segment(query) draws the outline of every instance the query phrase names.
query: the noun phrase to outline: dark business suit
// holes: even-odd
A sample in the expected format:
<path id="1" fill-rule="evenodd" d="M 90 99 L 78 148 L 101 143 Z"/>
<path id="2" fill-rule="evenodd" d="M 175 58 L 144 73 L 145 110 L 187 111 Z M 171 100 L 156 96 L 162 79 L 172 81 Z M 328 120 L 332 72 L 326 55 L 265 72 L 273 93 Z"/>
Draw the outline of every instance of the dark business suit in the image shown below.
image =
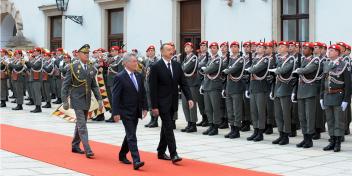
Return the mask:
<path id="1" fill-rule="evenodd" d="M 176 146 L 172 123 L 173 123 L 172 118 L 175 112 L 177 112 L 178 106 L 178 85 L 180 87 L 187 100 L 187 101 L 192 99 L 191 93 L 181 67 L 180 63 L 175 61 L 171 61 L 172 74 L 168 68 L 163 59 L 161 59 L 151 66 L 149 81 L 151 101 L 152 107 L 154 109 L 158 108 L 160 116 L 162 121 L 162 125 L 160 135 L 160 141 L 157 150 L 159 154 L 165 153 L 167 146 L 170 153 L 171 157 L 177 156 Z"/>
<path id="2" fill-rule="evenodd" d="M 113 84 L 112 95 L 112 116 L 120 115 L 122 121 L 125 128 L 126 135 L 125 137 L 119 154 L 120 158 L 125 157 L 129 150 L 130 152 L 134 163 L 140 162 L 140 157 L 138 151 L 136 133 L 137 126 L 138 122 L 138 118 L 142 118 L 142 111 L 147 109 L 147 103 L 145 90 L 142 75 L 138 73 L 134 73 L 138 87 L 138 91 L 130 77 L 130 76 L 125 69 L 115 76 Z"/>

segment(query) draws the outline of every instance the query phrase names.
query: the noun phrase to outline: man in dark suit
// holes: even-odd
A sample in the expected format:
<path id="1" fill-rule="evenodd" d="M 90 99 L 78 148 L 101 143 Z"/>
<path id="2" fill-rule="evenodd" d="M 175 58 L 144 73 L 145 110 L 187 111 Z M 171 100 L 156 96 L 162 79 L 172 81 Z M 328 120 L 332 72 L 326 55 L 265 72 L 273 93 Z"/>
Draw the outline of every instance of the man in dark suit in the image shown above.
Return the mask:
<path id="1" fill-rule="evenodd" d="M 144 118 L 147 114 L 147 103 L 145 90 L 142 75 L 137 72 L 138 65 L 138 61 L 135 54 L 126 54 L 123 58 L 125 69 L 120 72 L 114 79 L 112 93 L 112 114 L 116 123 L 121 119 L 125 128 L 126 135 L 123 142 L 119 155 L 119 159 L 122 163 L 127 164 L 131 164 L 131 162 L 126 158 L 126 154 L 130 151 L 133 159 L 133 166 L 136 171 L 145 164 L 140 159 L 137 144 L 136 131 L 138 122 L 138 118 Z"/>
<path id="2" fill-rule="evenodd" d="M 178 155 L 176 149 L 176 144 L 173 129 L 173 116 L 176 111 L 177 113 L 178 105 L 178 85 L 181 89 L 186 98 L 188 105 L 190 109 L 193 107 L 193 103 L 191 93 L 180 64 L 177 62 L 172 60 L 173 52 L 172 44 L 166 43 L 161 46 L 161 50 L 162 58 L 154 64 L 151 67 L 150 75 L 149 80 L 152 109 L 152 113 L 156 116 L 160 116 L 162 121 L 162 125 L 160 135 L 160 140 L 159 145 L 157 149 L 158 153 L 158 158 L 165 160 L 170 160 L 174 163 L 178 162 L 182 160 Z M 167 146 L 170 153 L 171 158 L 165 154 Z"/>

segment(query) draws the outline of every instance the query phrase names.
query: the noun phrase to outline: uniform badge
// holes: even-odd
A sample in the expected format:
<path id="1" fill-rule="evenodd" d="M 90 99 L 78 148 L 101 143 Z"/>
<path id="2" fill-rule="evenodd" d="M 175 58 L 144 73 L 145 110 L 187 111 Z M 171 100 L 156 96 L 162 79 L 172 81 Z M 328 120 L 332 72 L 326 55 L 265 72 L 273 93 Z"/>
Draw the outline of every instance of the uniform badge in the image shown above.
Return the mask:
<path id="1" fill-rule="evenodd" d="M 319 62 L 317 59 L 313 62 L 316 64 L 320 63 Z"/>
<path id="2" fill-rule="evenodd" d="M 268 59 L 264 59 L 264 63 L 267 63 L 268 61 Z"/>

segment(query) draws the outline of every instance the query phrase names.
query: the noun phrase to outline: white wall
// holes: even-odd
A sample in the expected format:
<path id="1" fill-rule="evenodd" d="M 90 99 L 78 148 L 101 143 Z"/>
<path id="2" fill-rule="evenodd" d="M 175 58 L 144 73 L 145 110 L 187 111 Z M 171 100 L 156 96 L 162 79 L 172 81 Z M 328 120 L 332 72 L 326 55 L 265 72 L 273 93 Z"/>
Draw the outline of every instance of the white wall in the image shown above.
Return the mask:
<path id="1" fill-rule="evenodd" d="M 3 20 L 1 24 L 1 30 L 0 28 L 1 33 L 0 46 L 0 48 L 6 47 L 5 46 L 10 39 L 13 35 L 13 31 L 15 23 L 15 22 L 12 16 L 11 15 L 7 15 Z"/>
<path id="2" fill-rule="evenodd" d="M 98 4 L 93 1 L 95 0 L 85 0 L 83 4 L 81 0 L 70 0 L 67 11 L 66 10 L 65 15 L 70 15 L 83 16 L 83 25 L 78 24 L 69 19 L 63 19 L 63 21 L 65 28 L 63 31 L 64 33 L 64 46 L 65 50 L 70 51 L 70 52 L 75 49 L 78 49 L 86 43 L 90 45 L 92 50 L 100 47 L 101 41 L 101 9 Z"/>
<path id="3" fill-rule="evenodd" d="M 352 12 L 351 14 L 352 0 L 337 0 L 333 2 L 326 0 L 316 0 L 316 28 L 315 26 L 316 31 L 315 36 L 316 34 L 316 40 L 319 41 L 326 42 L 328 45 L 330 40 L 333 43 L 340 41 L 344 41 L 352 45 Z"/>
<path id="4" fill-rule="evenodd" d="M 9 1 L 14 3 L 16 9 L 20 11 L 21 19 L 22 17 L 23 27 L 23 33 L 26 38 L 31 41 L 37 46 L 43 47 L 44 45 L 45 32 L 44 29 L 44 16 L 43 12 L 38 9 L 38 7 L 45 4 L 45 5 L 50 4 L 55 4 L 55 0 L 37 0 L 33 1 L 25 0 L 9 0 Z"/>
<path id="5" fill-rule="evenodd" d="M 222 0 L 204 0 L 205 6 L 205 39 L 211 41 L 209 42 L 215 41 L 219 42 L 228 41 L 230 42 L 234 40 L 239 41 L 245 41 L 249 40 L 256 41 L 262 40 L 265 38 L 267 42 L 272 39 L 272 0 L 267 0 L 266 2 L 262 0 L 247 0 L 243 3 L 238 0 L 234 0 L 232 7 L 227 6 L 226 2 Z"/>
<path id="6" fill-rule="evenodd" d="M 160 46 L 160 39 L 164 42 L 168 42 L 172 40 L 172 0 L 130 0 L 126 8 L 127 12 L 127 36 L 126 34 L 127 42 L 127 49 L 130 50 L 134 48 L 137 48 L 141 54 L 144 54 L 147 47 L 151 44 L 155 45 L 158 49 Z"/>

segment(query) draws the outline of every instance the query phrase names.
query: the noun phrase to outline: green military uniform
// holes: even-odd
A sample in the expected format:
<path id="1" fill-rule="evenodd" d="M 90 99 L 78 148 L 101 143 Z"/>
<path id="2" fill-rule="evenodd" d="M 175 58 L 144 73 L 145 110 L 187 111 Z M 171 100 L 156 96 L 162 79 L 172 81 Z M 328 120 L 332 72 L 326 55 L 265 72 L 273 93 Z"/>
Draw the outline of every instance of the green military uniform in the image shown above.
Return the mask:
<path id="1" fill-rule="evenodd" d="M 204 80 L 202 84 L 202 88 L 204 92 L 205 112 L 207 115 L 210 126 L 205 132 L 202 133 L 205 135 L 217 135 L 218 133 L 218 128 L 221 123 L 221 119 L 223 116 L 224 111 L 221 108 L 220 102 L 222 101 L 222 97 L 221 93 L 223 85 L 222 83 L 223 81 L 221 77 L 221 70 L 223 62 L 223 61 L 217 54 L 212 56 L 211 57 L 206 66 L 201 68 L 203 74 L 204 73 L 205 75 Z"/>
<path id="2" fill-rule="evenodd" d="M 110 103 L 111 101 L 112 103 L 112 90 L 114 79 L 114 78 L 117 74 L 118 73 L 124 69 L 122 62 L 122 58 L 117 55 L 118 56 L 116 56 L 109 58 L 108 62 L 108 66 L 106 76 L 106 87 L 107 95 Z M 113 117 L 109 117 L 111 118 L 106 121 L 108 122 L 114 122 Z"/>
<path id="3" fill-rule="evenodd" d="M 250 95 L 250 106 L 251 116 L 254 132 L 251 136 L 246 139 L 248 140 L 259 141 L 263 140 L 263 133 L 265 128 L 266 122 L 266 105 L 267 107 L 269 85 L 266 79 L 268 73 L 269 65 L 270 67 L 269 61 L 269 57 L 263 56 L 262 57 L 256 56 L 252 61 L 252 66 L 246 70 L 250 73 L 250 80 L 249 87 L 248 91 Z"/>
<path id="4" fill-rule="evenodd" d="M 202 116 L 202 121 L 197 124 L 197 126 L 201 126 L 205 127 L 208 126 L 208 119 L 206 115 L 205 110 L 204 97 L 202 92 L 200 92 L 200 96 L 198 98 L 198 106 L 200 113 Z M 205 67 L 208 62 L 209 54 L 207 51 L 206 53 L 202 54 L 198 57 L 199 61 L 198 67 L 197 69 L 197 73 L 201 83 L 201 86 L 204 79 L 204 75 L 200 73 L 200 71 L 201 67 Z"/>
<path id="5" fill-rule="evenodd" d="M 42 87 L 42 70 L 43 60 L 41 56 L 39 55 L 28 62 L 27 61 L 27 66 L 29 70 L 30 68 L 30 75 L 29 80 L 30 82 L 32 95 L 34 104 L 37 107 L 31 112 L 36 113 L 41 112 L 41 97 L 42 99 L 41 91 L 40 91 Z"/>
<path id="6" fill-rule="evenodd" d="M 201 81 L 197 73 L 198 63 L 199 61 L 196 55 L 192 53 L 191 53 L 187 55 L 183 61 L 182 65 L 182 69 L 184 73 L 193 98 L 194 104 L 193 108 L 189 110 L 188 102 L 183 92 L 182 93 L 181 98 L 182 96 L 182 105 L 185 117 L 188 124 L 185 129 L 181 130 L 183 132 L 197 132 L 196 123 L 198 121 L 197 114 L 197 105 L 200 94 L 199 90 Z"/>
<path id="7" fill-rule="evenodd" d="M 351 76 L 348 69 L 348 64 L 340 58 L 334 60 L 336 61 L 329 60 L 324 63 L 324 74 L 325 76 L 321 84 L 321 103 L 322 107 L 325 111 L 328 127 L 328 131 L 330 138 L 331 136 L 330 144 L 323 149 L 326 150 L 333 150 L 336 152 L 340 151 L 342 137 L 344 136 L 346 119 L 344 113 L 346 113 L 347 105 L 350 100 L 351 95 L 350 92 Z"/>
<path id="8" fill-rule="evenodd" d="M 16 92 L 16 99 L 17 107 L 11 109 L 14 110 L 21 110 L 23 109 L 22 104 L 23 106 L 24 91 L 25 77 L 25 73 L 26 67 L 24 64 L 23 58 L 19 58 L 21 59 L 16 59 L 9 65 L 12 69 L 12 78 L 14 85 L 14 89 Z"/>
<path id="9" fill-rule="evenodd" d="M 65 61 L 64 60 L 64 56 L 63 55 L 57 56 L 56 60 L 54 62 L 54 68 L 53 79 L 55 83 L 52 85 L 55 86 L 55 95 L 57 96 L 57 100 L 52 103 L 57 104 L 61 104 L 62 102 L 61 96 L 62 82 L 60 67 L 62 67 L 62 65 Z"/>
<path id="10" fill-rule="evenodd" d="M 227 112 L 226 101 L 225 97 L 222 97 L 221 102 L 220 101 L 221 108 L 223 112 L 222 122 L 219 127 L 221 129 L 225 129 L 229 127 L 228 122 Z M 223 70 L 227 68 L 228 66 L 230 54 L 229 52 L 225 52 L 227 53 L 223 53 L 223 56 L 222 54 L 221 58 L 223 61 L 222 67 L 221 70 Z M 226 78 L 223 82 L 223 88 L 226 84 Z"/>
<path id="11" fill-rule="evenodd" d="M 244 94 L 243 99 L 244 104 L 243 111 L 244 116 L 242 116 L 242 122 L 241 131 L 250 131 L 251 118 L 250 105 L 250 99 L 245 97 L 245 95 Z M 251 67 L 252 63 L 252 55 L 253 54 L 249 53 L 242 57 L 246 58 L 245 59 L 245 67 L 246 69 L 250 67 Z M 246 83 L 246 89 L 248 89 L 250 81 L 250 75 L 247 71 L 246 73 L 245 71 L 244 80 Z"/>
<path id="12" fill-rule="evenodd" d="M 295 58 L 288 55 L 284 56 L 278 55 L 278 59 L 277 68 L 275 71 L 276 77 L 276 81 L 274 90 L 274 94 L 275 100 L 274 98 L 275 110 L 275 120 L 280 134 L 279 138 L 273 141 L 273 144 L 277 144 L 284 145 L 289 143 L 288 135 L 291 133 L 292 108 L 291 96 L 293 89 L 293 87 L 295 80 L 292 73 L 295 68 Z"/>
<path id="13" fill-rule="evenodd" d="M 47 60 L 45 60 L 43 64 L 43 70 L 42 74 L 43 76 L 42 89 L 44 93 L 43 96 L 47 104 L 42 107 L 44 108 L 51 108 L 51 93 L 52 95 L 50 84 L 53 81 L 50 81 L 54 78 L 52 77 L 54 70 L 54 63 L 49 59 Z"/>
<path id="14" fill-rule="evenodd" d="M 297 129 L 299 129 L 300 123 L 298 111 L 298 104 L 295 100 L 292 105 L 292 112 L 291 129 L 291 133 L 288 135 L 291 137 L 295 137 L 297 134 Z M 296 68 L 299 68 L 301 65 L 301 60 L 302 56 L 300 53 L 296 53 L 291 55 L 295 58 Z M 298 75 L 296 73 L 292 75 L 296 78 L 295 81 L 294 85 L 295 87 L 298 83 Z"/>
<path id="15" fill-rule="evenodd" d="M 302 132 L 304 139 L 301 143 L 297 144 L 297 147 L 309 148 L 313 146 L 312 137 L 315 132 L 316 103 L 316 99 L 319 94 L 320 85 L 316 82 L 319 75 L 320 65 L 320 59 L 316 57 L 310 56 L 303 56 L 301 62 L 301 67 L 296 70 L 297 74 L 299 75 L 299 79 L 298 84 L 295 88 L 298 102 L 298 113 L 300 121 Z"/>
<path id="16" fill-rule="evenodd" d="M 89 111 L 91 100 L 91 91 L 99 103 L 99 107 L 102 107 L 102 98 L 100 94 L 98 86 L 95 79 L 96 73 L 94 66 L 91 62 L 85 64 L 80 61 L 76 61 L 69 66 L 65 75 L 65 79 L 63 80 L 62 91 L 61 93 L 64 107 L 64 109 L 68 109 L 69 104 L 73 110 L 74 109 L 76 116 L 76 123 L 74 135 L 72 143 L 72 150 L 80 150 L 79 147 L 80 142 L 82 142 L 85 151 L 88 158 L 94 155 L 92 151 L 88 142 L 88 132 L 86 124 L 88 111 Z M 80 52 L 89 53 L 89 45 L 87 44 L 78 50 Z M 70 102 L 68 102 L 68 97 L 70 97 Z"/>
<path id="17" fill-rule="evenodd" d="M 0 87 L 0 93 L 1 107 L 6 107 L 6 101 L 8 98 L 8 88 L 7 84 L 8 76 L 8 64 L 6 58 L 7 57 L 4 57 L 0 58 L 0 78 L 1 76 L 0 82 L 1 80 Z"/>
<path id="18" fill-rule="evenodd" d="M 145 125 L 145 127 L 154 128 L 154 127 L 158 127 L 158 117 L 153 115 L 152 111 L 151 113 L 152 107 L 150 93 L 149 82 L 149 78 L 150 68 L 154 63 L 158 61 L 158 59 L 155 55 L 154 58 L 148 58 L 146 59 L 144 64 L 145 66 L 145 75 L 144 84 L 146 92 L 147 100 L 148 104 L 148 108 L 150 112 L 151 119 L 149 123 Z"/>
<path id="19" fill-rule="evenodd" d="M 228 121 L 229 121 L 231 127 L 231 131 L 224 137 L 226 138 L 236 138 L 240 137 L 239 131 L 241 127 L 241 122 L 243 115 L 243 98 L 246 85 L 245 84 L 245 80 L 243 80 L 244 71 L 245 67 L 245 59 L 239 55 L 232 55 L 230 58 L 228 68 L 223 71 L 227 76 L 227 80 L 225 88 L 226 105 Z"/>
<path id="20" fill-rule="evenodd" d="M 269 98 L 267 102 L 266 117 L 266 127 L 265 134 L 272 134 L 273 132 L 273 127 L 275 124 L 275 118 L 274 111 L 275 113 L 274 106 L 274 98 L 269 96 L 271 96 L 274 95 L 273 88 L 275 85 L 275 74 L 271 72 L 269 72 L 266 79 L 267 79 L 268 85 L 268 93 Z M 274 57 L 274 53 L 271 55 L 267 55 L 267 56 L 269 59 L 269 69 L 273 69 L 276 68 L 276 57 Z"/>

